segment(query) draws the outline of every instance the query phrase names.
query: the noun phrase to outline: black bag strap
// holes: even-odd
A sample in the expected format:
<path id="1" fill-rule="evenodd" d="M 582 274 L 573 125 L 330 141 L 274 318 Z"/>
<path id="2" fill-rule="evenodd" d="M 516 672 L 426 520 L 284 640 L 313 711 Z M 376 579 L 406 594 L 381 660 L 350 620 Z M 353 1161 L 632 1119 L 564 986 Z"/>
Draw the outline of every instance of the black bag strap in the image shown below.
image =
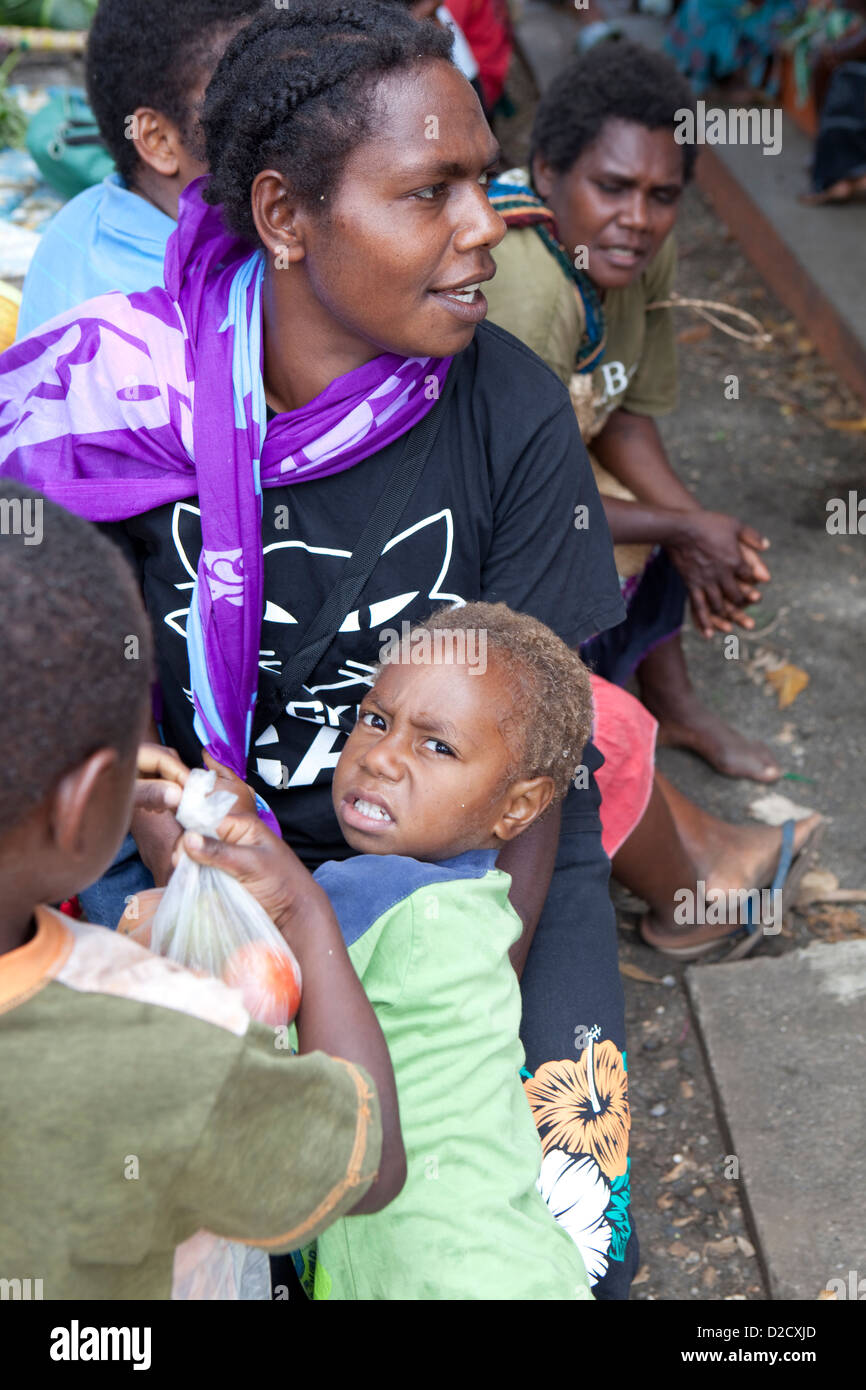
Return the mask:
<path id="1" fill-rule="evenodd" d="M 406 433 L 394 468 L 376 506 L 343 569 L 339 579 L 306 631 L 299 648 L 285 664 L 268 692 L 260 692 L 256 707 L 253 741 L 280 712 L 313 672 L 369 580 L 384 547 L 390 539 L 416 488 L 440 428 L 446 404 L 453 390 L 456 369 L 452 364 L 438 400 L 419 423 Z"/>

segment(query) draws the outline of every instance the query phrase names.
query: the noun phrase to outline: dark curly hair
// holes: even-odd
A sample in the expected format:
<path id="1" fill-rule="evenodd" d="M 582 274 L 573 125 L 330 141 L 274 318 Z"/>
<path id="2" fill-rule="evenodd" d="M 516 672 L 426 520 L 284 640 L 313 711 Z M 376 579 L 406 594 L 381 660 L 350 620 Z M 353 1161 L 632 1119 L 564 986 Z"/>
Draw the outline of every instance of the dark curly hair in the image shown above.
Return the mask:
<path id="1" fill-rule="evenodd" d="M 123 758 L 132 751 L 148 701 L 153 668 L 151 629 L 132 571 L 118 548 L 91 524 L 57 506 L 22 484 L 4 477 L 0 481 L 0 665 L 3 675 L 0 685 L 0 838 L 42 802 L 62 776 L 102 747 L 116 748 Z"/>
<path id="2" fill-rule="evenodd" d="M 132 184 L 139 162 L 133 141 L 126 136 L 127 117 L 140 107 L 152 107 L 177 125 L 184 142 L 197 153 L 201 137 L 197 125 L 197 112 L 191 109 L 190 94 L 199 82 L 210 75 L 226 43 L 242 23 L 264 8 L 265 0 L 100 0 L 88 37 L 86 60 L 87 95 L 104 141 L 123 179 Z"/>
<path id="3" fill-rule="evenodd" d="M 570 62 L 557 76 L 544 95 L 537 110 L 530 143 L 530 167 L 536 155 L 541 155 L 559 173 L 567 173 L 585 149 L 598 138 L 605 123 L 612 118 L 640 124 L 651 130 L 669 128 L 673 133 L 677 111 L 695 109 L 695 97 L 690 85 L 668 58 L 631 41 L 603 41 Z M 682 145 L 684 179 L 690 180 L 697 152 L 693 144 Z"/>
<path id="4" fill-rule="evenodd" d="M 251 187 L 256 174 L 270 166 L 283 174 L 304 206 L 322 203 L 325 212 L 351 153 L 369 134 L 373 125 L 375 88 L 381 78 L 426 60 L 451 59 L 452 35 L 429 23 L 417 23 L 398 5 L 388 3 L 293 0 L 290 8 L 260 16 L 241 32 L 226 49 L 209 86 L 202 117 L 211 176 L 205 197 L 211 204 L 222 204 L 225 224 L 255 245 L 258 239 L 251 212 Z"/>

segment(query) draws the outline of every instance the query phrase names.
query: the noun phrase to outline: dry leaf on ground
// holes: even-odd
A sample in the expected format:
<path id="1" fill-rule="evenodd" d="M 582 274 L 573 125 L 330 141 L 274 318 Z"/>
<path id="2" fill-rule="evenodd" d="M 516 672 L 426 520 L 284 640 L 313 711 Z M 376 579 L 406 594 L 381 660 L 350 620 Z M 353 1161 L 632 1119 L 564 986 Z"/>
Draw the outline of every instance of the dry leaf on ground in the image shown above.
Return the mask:
<path id="1" fill-rule="evenodd" d="M 680 331 L 677 335 L 676 340 L 680 343 L 697 343 L 705 340 L 710 337 L 711 330 L 708 324 L 704 323 L 691 326 Z"/>
<path id="2" fill-rule="evenodd" d="M 838 420 L 824 419 L 823 423 L 829 428 L 837 431 L 853 433 L 866 432 L 866 417 Z"/>
<path id="3" fill-rule="evenodd" d="M 657 984 L 664 983 L 661 979 L 650 974 L 643 970 L 639 967 L 628 962 L 620 962 L 619 968 L 621 974 L 633 979 L 643 982 Z"/>
<path id="4" fill-rule="evenodd" d="M 807 928 L 823 941 L 833 944 L 846 940 L 866 938 L 866 928 L 861 917 L 854 909 L 827 905 L 809 910 L 806 915 Z"/>
<path id="5" fill-rule="evenodd" d="M 675 1182 L 687 1172 L 696 1170 L 697 1165 L 691 1160 L 687 1159 L 683 1159 L 660 1178 L 660 1183 L 665 1184 Z"/>
<path id="6" fill-rule="evenodd" d="M 780 709 L 788 708 L 809 683 L 810 678 L 808 673 L 790 662 L 780 667 L 766 672 L 765 679 L 776 689 L 778 696 L 778 705 Z"/>

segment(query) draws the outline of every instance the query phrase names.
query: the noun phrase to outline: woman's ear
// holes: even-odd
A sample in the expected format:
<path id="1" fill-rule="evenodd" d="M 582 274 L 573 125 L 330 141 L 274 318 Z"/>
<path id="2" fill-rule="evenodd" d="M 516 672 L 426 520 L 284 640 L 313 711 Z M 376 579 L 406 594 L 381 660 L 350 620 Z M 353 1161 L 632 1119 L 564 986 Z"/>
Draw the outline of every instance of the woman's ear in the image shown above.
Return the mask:
<path id="1" fill-rule="evenodd" d="M 536 154 L 533 159 L 531 169 L 531 181 L 538 195 L 544 199 L 549 197 L 557 177 L 555 172 L 543 156 Z"/>
<path id="2" fill-rule="evenodd" d="M 552 802 L 555 788 L 553 779 L 548 776 L 517 780 L 509 787 L 500 816 L 491 831 L 503 842 L 511 841 L 530 827 L 547 809 Z"/>
<path id="3" fill-rule="evenodd" d="M 256 175 L 251 188 L 251 211 L 258 235 L 275 264 L 280 268 L 303 260 L 305 253 L 301 223 L 303 218 L 294 195 L 281 174 L 273 170 L 265 170 Z"/>
<path id="4" fill-rule="evenodd" d="M 127 120 L 127 136 L 132 139 L 138 158 L 146 165 L 164 178 L 173 178 L 178 175 L 183 151 L 183 143 L 177 126 L 164 114 L 151 108 L 140 107 Z"/>

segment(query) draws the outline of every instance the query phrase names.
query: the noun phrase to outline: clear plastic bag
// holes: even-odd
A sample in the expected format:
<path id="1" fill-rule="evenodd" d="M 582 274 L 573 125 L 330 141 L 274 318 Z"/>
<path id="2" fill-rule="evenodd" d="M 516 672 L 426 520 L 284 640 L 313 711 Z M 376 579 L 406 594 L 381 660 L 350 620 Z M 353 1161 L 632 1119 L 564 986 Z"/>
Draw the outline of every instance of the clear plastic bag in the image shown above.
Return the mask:
<path id="1" fill-rule="evenodd" d="M 224 871 L 194 862 L 182 851 L 151 924 L 149 947 L 153 952 L 221 979 L 242 991 L 244 1005 L 255 1020 L 274 1026 L 287 1025 L 295 1016 L 300 1002 L 302 981 L 299 963 L 269 916 L 246 888 Z M 231 792 L 215 790 L 216 772 L 196 769 L 191 772 L 175 817 L 186 830 L 217 839 L 216 828 L 238 798 Z"/>

